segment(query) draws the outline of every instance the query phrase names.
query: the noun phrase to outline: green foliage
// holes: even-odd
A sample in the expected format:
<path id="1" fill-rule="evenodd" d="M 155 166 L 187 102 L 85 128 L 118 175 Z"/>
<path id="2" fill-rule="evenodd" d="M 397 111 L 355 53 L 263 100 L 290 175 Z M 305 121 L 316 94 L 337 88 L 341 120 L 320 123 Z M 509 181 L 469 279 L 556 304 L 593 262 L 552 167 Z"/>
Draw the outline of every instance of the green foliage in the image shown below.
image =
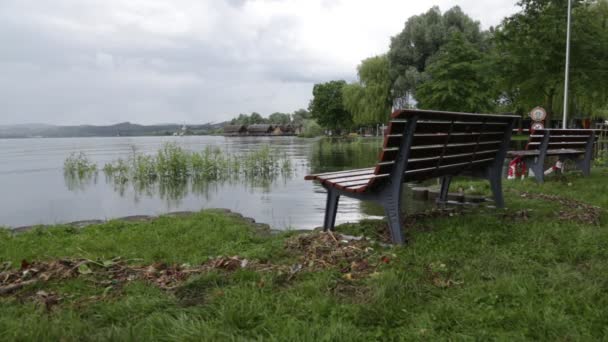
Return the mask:
<path id="1" fill-rule="evenodd" d="M 95 163 L 90 160 L 87 155 L 83 152 L 73 152 L 65 159 L 64 164 L 64 173 L 68 174 L 72 176 L 84 176 L 92 174 L 97 172 L 97 168 Z"/>
<path id="2" fill-rule="evenodd" d="M 550 115 L 563 109 L 563 88 L 564 76 L 567 0 L 523 0 L 518 3 L 523 10 L 503 20 L 497 31 L 495 39 L 496 51 L 496 63 L 495 70 L 500 82 L 500 88 L 511 103 L 513 109 L 525 113 L 537 105 L 543 105 Z M 574 0 L 572 14 L 570 81 L 570 112 L 579 113 L 589 116 L 604 107 L 608 98 L 608 86 L 605 80 L 608 67 L 608 5 L 606 1 L 588 1 Z"/>
<path id="3" fill-rule="evenodd" d="M 298 109 L 292 114 L 286 113 L 276 112 L 269 115 L 268 118 L 264 118 L 261 114 L 254 112 L 250 115 L 244 114 L 240 114 L 237 118 L 233 118 L 230 123 L 233 125 L 237 124 L 244 125 L 261 124 L 284 125 L 292 124 L 296 126 L 302 125 L 304 121 L 310 118 L 310 114 L 307 110 L 303 109 Z"/>
<path id="4" fill-rule="evenodd" d="M 303 121 L 303 132 L 299 135 L 302 137 L 310 138 L 320 136 L 324 134 L 323 129 L 316 121 L 311 119 L 308 119 Z"/>
<path id="5" fill-rule="evenodd" d="M 305 109 L 300 109 L 293 112 L 292 116 L 292 120 L 294 125 L 304 125 L 305 120 L 309 120 L 311 116 L 309 112 Z"/>
<path id="6" fill-rule="evenodd" d="M 454 32 L 451 38 L 440 50 L 426 69 L 427 79 L 416 88 L 416 98 L 419 108 L 441 110 L 467 112 L 486 112 L 494 109 L 494 98 L 489 77 L 483 68 L 483 56 L 476 46 L 466 40 L 460 32 Z"/>
<path id="7" fill-rule="evenodd" d="M 389 75 L 389 65 L 387 56 L 385 55 L 364 59 L 358 67 L 359 82 L 345 85 L 343 89 L 343 99 L 345 109 L 353 114 L 353 122 L 357 125 L 373 125 L 386 122 L 390 113 L 390 109 L 392 101 L 390 92 L 391 82 Z"/>
<path id="8" fill-rule="evenodd" d="M 456 6 L 442 14 L 438 7 L 434 7 L 424 14 L 413 16 L 408 19 L 402 32 L 392 38 L 388 55 L 392 85 L 393 97 L 397 98 L 412 95 L 417 87 L 424 78 L 424 73 L 430 61 L 448 40 L 453 32 L 461 32 L 466 40 L 480 47 L 486 43 L 485 34 L 480 31 L 478 23 L 462 12 L 460 8 Z"/>
<path id="9" fill-rule="evenodd" d="M 291 115 L 289 114 L 276 112 L 268 116 L 268 121 L 270 124 L 281 125 L 285 125 L 290 123 L 291 121 Z"/>
<path id="10" fill-rule="evenodd" d="M 332 81 L 325 83 L 315 84 L 313 88 L 313 98 L 310 103 L 309 108 L 312 118 L 316 120 L 318 124 L 339 134 L 344 130 L 348 130 L 352 124 L 352 115 L 344 107 L 342 90 L 346 82 L 341 80 L 339 81 Z"/>
<path id="11" fill-rule="evenodd" d="M 243 114 L 239 114 L 239 116 L 238 117 L 231 120 L 231 124 L 235 125 L 236 124 L 244 125 L 263 124 L 269 123 L 267 119 L 263 118 L 259 113 L 255 112 L 254 112 L 250 114 L 252 115 Z"/>

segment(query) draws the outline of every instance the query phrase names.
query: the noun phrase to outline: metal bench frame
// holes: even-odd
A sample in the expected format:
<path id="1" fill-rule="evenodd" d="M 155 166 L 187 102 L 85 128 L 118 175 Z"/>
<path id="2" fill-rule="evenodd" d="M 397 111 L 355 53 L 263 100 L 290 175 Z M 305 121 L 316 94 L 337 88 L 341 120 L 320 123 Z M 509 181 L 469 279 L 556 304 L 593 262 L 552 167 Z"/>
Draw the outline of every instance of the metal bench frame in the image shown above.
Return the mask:
<path id="1" fill-rule="evenodd" d="M 360 200 L 371 201 L 377 203 L 383 207 L 386 215 L 393 243 L 402 244 L 406 242 L 402 229 L 403 225 L 400 210 L 402 202 L 402 189 L 417 123 L 420 120 L 425 120 L 425 114 L 435 115 L 444 113 L 454 115 L 464 114 L 475 118 L 476 114 L 413 110 L 408 112 L 415 112 L 413 116 L 408 117 L 394 165 L 388 177 L 377 186 L 371 187 L 362 192 L 347 191 L 321 183 L 327 191 L 327 200 L 323 227 L 325 231 L 334 229 L 339 200 L 342 195 Z M 503 208 L 504 204 L 501 181 L 503 164 L 509 145 L 512 131 L 517 117 L 509 115 L 510 123 L 505 123 L 504 134 L 498 150 L 491 166 L 475 169 L 465 170 L 470 172 L 469 176 L 483 178 L 489 180 L 496 207 Z M 446 203 L 450 184 L 452 177 L 462 173 L 465 168 L 441 177 L 441 187 L 438 202 Z M 479 120 L 483 120 L 484 115 L 478 115 Z M 436 178 L 431 175 L 426 179 Z M 452 126 L 456 120 L 452 120 Z M 444 132 L 448 134 L 448 140 L 450 132 Z M 490 114 L 485 117 L 492 117 Z M 449 144 L 445 143 L 444 148 Z"/>

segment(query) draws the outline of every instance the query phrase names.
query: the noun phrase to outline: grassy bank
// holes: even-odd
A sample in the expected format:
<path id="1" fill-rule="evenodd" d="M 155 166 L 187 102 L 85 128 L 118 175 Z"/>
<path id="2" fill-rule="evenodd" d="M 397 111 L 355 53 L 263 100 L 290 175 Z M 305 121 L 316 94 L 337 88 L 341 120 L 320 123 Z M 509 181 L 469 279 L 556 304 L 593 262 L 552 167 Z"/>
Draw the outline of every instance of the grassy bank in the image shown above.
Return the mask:
<path id="1" fill-rule="evenodd" d="M 117 221 L 80 230 L 62 226 L 15 235 L 0 234 L 0 262 L 5 262 L 0 284 L 5 278 L 17 283 L 32 280 L 31 284 L 0 296 L 0 340 L 247 340 L 252 339 L 309 341 L 323 340 L 480 339 L 605 340 L 608 336 L 608 224 L 604 208 L 608 208 L 608 169 L 595 169 L 591 178 L 570 175 L 539 185 L 530 181 L 505 182 L 507 210 L 498 211 L 486 208 L 426 212 L 407 219 L 410 244 L 404 247 L 387 247 L 368 241 L 342 242 L 339 233 L 363 234 L 379 241 L 385 237 L 385 224 L 378 220 L 340 226 L 337 235 L 289 232 L 276 235 L 254 229 L 250 223 L 237 216 L 218 211 L 204 211 L 190 217 L 162 217 L 151 222 L 133 223 Z"/>

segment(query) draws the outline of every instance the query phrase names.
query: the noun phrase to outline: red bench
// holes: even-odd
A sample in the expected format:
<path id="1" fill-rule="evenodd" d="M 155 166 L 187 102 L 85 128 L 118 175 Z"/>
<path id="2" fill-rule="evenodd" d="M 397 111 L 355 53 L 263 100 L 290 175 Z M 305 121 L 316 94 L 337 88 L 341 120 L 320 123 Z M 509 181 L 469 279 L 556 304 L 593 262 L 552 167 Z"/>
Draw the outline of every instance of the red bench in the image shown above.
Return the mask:
<path id="1" fill-rule="evenodd" d="M 368 200 L 376 202 L 383 206 L 387 217 L 393 242 L 400 244 L 405 243 L 400 212 L 402 183 L 406 182 L 419 181 L 440 177 L 442 182 L 439 200 L 446 202 L 451 177 L 462 174 L 489 179 L 496 206 L 504 207 L 501 183 L 502 168 L 510 140 L 511 135 L 517 116 L 461 113 L 420 110 L 399 110 L 392 113 L 378 162 L 372 167 L 359 169 L 308 175 L 305 179 L 318 181 L 328 191 L 324 224 L 324 230 L 333 229 L 339 200 L 342 195 L 362 200 Z"/>

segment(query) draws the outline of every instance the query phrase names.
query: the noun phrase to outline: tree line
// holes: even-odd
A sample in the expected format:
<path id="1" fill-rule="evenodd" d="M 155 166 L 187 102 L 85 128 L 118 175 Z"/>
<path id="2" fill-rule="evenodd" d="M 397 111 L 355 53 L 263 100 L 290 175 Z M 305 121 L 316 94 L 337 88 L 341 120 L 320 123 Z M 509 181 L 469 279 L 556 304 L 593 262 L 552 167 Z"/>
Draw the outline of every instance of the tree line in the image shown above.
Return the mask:
<path id="1" fill-rule="evenodd" d="M 474 20 L 456 6 L 443 13 L 435 6 L 425 13 L 410 17 L 401 32 L 393 36 L 387 53 L 363 60 L 357 69 L 358 80 L 352 83 L 336 80 L 314 85 L 309 108 L 312 118 L 325 128 L 338 131 L 355 127 L 375 125 L 387 122 L 391 107 L 428 109 L 469 112 L 509 112 L 523 115 L 535 106 L 542 105 L 550 117 L 558 118 L 563 108 L 563 90 L 566 42 L 567 0 L 522 0 L 517 3 L 522 8 L 519 12 L 503 19 L 500 25 L 481 31 L 479 22 Z M 591 117 L 608 117 L 608 0 L 573 0 L 572 11 L 569 113 Z"/>

